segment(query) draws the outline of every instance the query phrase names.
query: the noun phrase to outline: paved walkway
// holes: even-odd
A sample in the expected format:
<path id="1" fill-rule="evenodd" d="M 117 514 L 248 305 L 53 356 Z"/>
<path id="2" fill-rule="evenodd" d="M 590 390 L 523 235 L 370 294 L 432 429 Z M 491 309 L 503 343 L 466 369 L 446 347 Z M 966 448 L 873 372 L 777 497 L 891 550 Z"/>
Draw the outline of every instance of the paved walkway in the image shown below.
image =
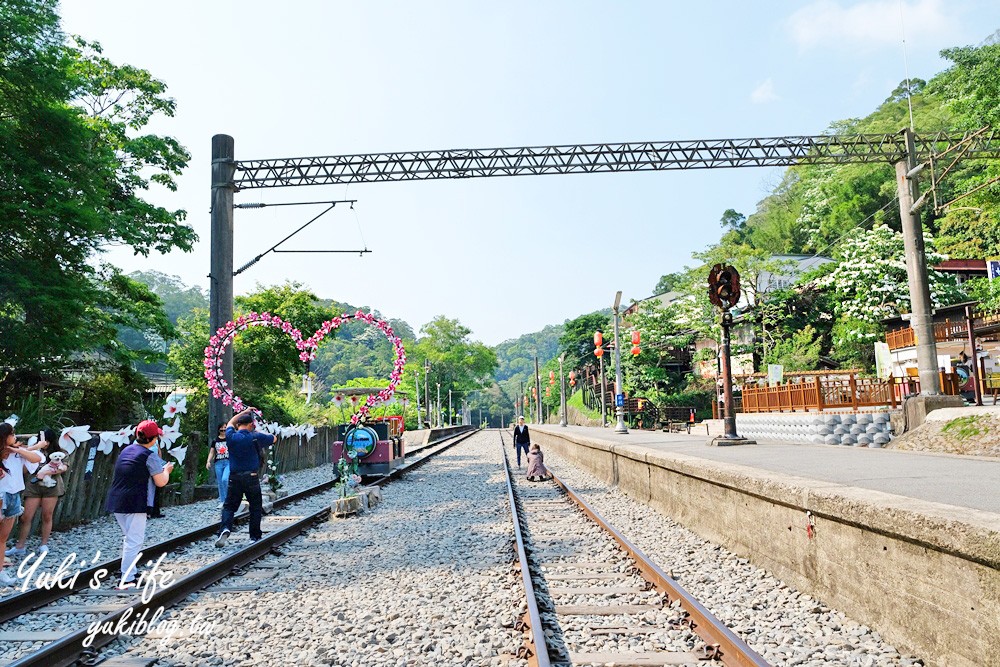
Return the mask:
<path id="1" fill-rule="evenodd" d="M 573 426 L 531 425 L 531 429 L 543 430 L 553 434 L 570 433 L 619 445 L 639 445 L 708 460 L 736 464 L 778 473 L 877 491 L 960 507 L 972 508 L 1000 514 L 1000 459 L 842 446 L 781 444 L 763 444 L 732 447 L 709 447 L 707 436 L 632 430 L 627 434 L 616 434 L 609 428 Z"/>

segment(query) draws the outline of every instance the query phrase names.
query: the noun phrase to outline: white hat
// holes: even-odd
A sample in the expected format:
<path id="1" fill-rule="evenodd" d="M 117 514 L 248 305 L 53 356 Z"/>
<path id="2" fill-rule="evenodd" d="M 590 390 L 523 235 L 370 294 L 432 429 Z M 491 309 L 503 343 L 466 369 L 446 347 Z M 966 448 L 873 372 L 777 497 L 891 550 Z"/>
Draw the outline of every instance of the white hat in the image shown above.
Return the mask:
<path id="1" fill-rule="evenodd" d="M 524 420 L 524 416 L 523 415 L 519 415 L 518 418 L 518 420 Z"/>

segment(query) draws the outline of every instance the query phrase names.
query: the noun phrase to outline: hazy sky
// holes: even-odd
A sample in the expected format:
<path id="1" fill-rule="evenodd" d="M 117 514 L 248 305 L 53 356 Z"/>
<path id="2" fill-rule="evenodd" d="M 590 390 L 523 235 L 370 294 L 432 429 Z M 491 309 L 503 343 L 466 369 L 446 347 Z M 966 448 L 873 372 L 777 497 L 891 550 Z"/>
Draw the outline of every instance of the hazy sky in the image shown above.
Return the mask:
<path id="1" fill-rule="evenodd" d="M 178 105 L 176 118 L 156 121 L 151 130 L 176 136 L 193 155 L 176 193 L 157 191 L 151 197 L 161 205 L 186 209 L 200 240 L 193 252 L 141 258 L 117 248 L 105 257 L 125 270 L 154 269 L 207 289 L 209 266 L 210 141 L 213 134 L 233 135 L 237 160 L 395 151 L 820 134 L 832 121 L 870 114 L 905 76 L 903 30 L 910 76 L 927 79 L 947 65 L 937 54 L 942 48 L 978 43 L 1000 27 L 1000 3 L 995 0 L 817 0 L 809 2 L 726 2 L 457 1 L 271 2 L 62 0 L 65 31 L 101 42 L 110 59 L 145 68 L 167 83 Z M 693 263 L 690 254 L 719 239 L 721 212 L 730 207 L 749 215 L 780 177 L 779 170 L 725 170 L 501 178 L 250 190 L 236 194 L 236 203 L 358 199 L 354 212 L 340 206 L 283 247 L 291 249 L 372 249 L 372 255 L 270 255 L 235 279 L 236 293 L 289 280 L 303 283 L 322 297 L 369 306 L 419 327 L 440 313 L 458 319 L 489 345 L 610 305 L 618 289 L 626 300 L 648 297 L 660 276 Z M 240 266 L 320 211 L 316 207 L 297 206 L 235 212 L 235 266 Z"/>

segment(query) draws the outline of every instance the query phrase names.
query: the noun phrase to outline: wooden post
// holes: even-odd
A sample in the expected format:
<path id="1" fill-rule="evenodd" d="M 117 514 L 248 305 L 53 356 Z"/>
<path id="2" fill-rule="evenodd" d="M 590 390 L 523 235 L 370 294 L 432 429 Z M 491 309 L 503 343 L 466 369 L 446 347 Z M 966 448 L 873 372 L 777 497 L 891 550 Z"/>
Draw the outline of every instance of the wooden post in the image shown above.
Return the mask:
<path id="1" fill-rule="evenodd" d="M 821 379 L 817 376 L 815 379 L 815 394 L 817 410 L 822 413 L 823 407 L 823 401 L 821 383 Z"/>
<path id="2" fill-rule="evenodd" d="M 971 362 L 968 366 L 973 376 L 973 383 L 976 405 L 983 406 L 982 389 L 980 382 L 980 373 L 976 348 L 976 339 L 974 331 L 974 320 L 971 306 L 965 306 L 966 329 L 970 347 Z"/>
<path id="3" fill-rule="evenodd" d="M 214 335 L 217 330 L 233 318 L 233 207 L 235 163 L 233 138 L 227 135 L 215 135 L 212 139 L 211 194 L 211 223 L 210 316 L 210 335 Z M 208 433 L 215 433 L 218 424 L 228 422 L 233 412 L 219 400 L 209 395 L 208 402 Z M 232 345 L 224 353 L 222 370 L 227 382 L 234 383 Z"/>
<path id="4" fill-rule="evenodd" d="M 858 402 L 857 383 L 855 374 L 851 373 L 849 377 L 849 390 L 851 395 L 851 399 L 852 409 L 857 412 L 858 406 Z"/>

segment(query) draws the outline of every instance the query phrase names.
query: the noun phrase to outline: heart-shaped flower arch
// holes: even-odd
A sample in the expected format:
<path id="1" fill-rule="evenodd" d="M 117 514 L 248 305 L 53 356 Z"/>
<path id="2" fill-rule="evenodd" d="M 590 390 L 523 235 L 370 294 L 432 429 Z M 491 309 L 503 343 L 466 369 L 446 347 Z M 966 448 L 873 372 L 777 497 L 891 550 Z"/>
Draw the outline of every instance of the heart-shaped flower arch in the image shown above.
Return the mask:
<path id="1" fill-rule="evenodd" d="M 309 338 L 303 340 L 301 331 L 279 317 L 265 312 L 259 314 L 255 312 L 243 315 L 219 328 L 205 349 L 204 374 L 209 388 L 215 398 L 220 398 L 225 405 L 230 406 L 238 413 L 247 407 L 222 375 L 223 354 L 239 333 L 252 326 L 267 326 L 279 329 L 291 337 L 300 353 L 299 357 L 304 363 L 314 360 L 320 343 L 330 333 L 349 320 L 363 321 L 381 330 L 394 347 L 395 360 L 388 387 L 371 396 L 351 418 L 353 425 L 363 422 L 374 405 L 388 401 L 393 395 L 401 380 L 406 360 L 404 347 L 400 338 L 396 336 L 388 322 L 359 310 L 352 314 L 346 313 L 327 321 Z"/>

